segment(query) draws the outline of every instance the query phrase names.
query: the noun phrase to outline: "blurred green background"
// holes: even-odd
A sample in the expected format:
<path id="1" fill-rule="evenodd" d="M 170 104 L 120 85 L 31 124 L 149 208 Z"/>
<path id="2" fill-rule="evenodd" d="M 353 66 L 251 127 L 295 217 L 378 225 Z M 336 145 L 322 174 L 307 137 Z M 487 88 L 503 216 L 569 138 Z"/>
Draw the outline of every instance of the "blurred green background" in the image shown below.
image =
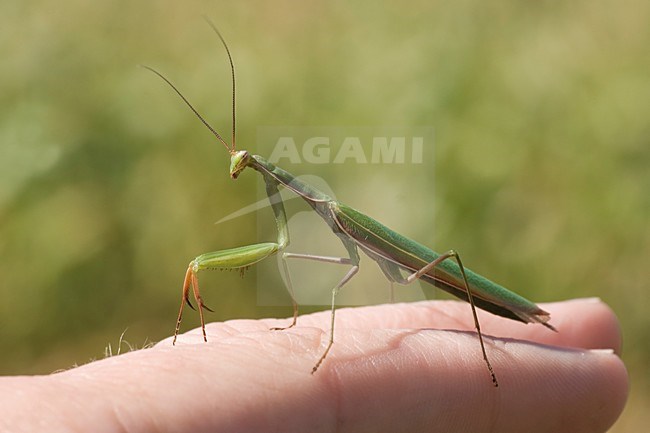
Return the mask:
<path id="1" fill-rule="evenodd" d="M 608 302 L 621 318 L 632 387 L 628 407 L 612 431 L 640 431 L 650 423 L 650 316 L 647 312 L 650 246 L 650 3 L 642 1 L 504 2 L 489 5 L 479 1 L 417 2 L 380 7 L 376 2 L 152 2 L 8 1 L 0 9 L 0 374 L 46 373 L 102 357 L 109 342 L 115 350 L 120 333 L 135 347 L 164 338 L 173 330 L 183 273 L 189 260 L 202 252 L 259 241 L 257 218 L 271 219 L 268 209 L 216 226 L 212 223 L 257 199 L 260 179 L 250 171 L 233 184 L 227 175 L 228 157 L 219 145 L 159 79 L 136 65 L 142 63 L 157 67 L 172 79 L 227 138 L 230 134 L 230 84 L 226 56 L 200 15 L 210 16 L 226 35 L 238 69 L 238 146 L 268 156 L 272 149 L 256 139 L 261 126 L 434 126 L 436 146 L 425 149 L 426 164 L 395 172 L 389 167 L 326 166 L 317 168 L 339 198 L 437 250 L 458 249 L 469 266 L 538 302 L 596 296 Z M 215 312 L 209 320 L 290 315 L 290 308 L 258 306 L 255 272 L 242 279 L 235 273 L 202 274 L 203 295 Z M 197 318 L 188 313 L 184 330 L 197 325 Z M 369 274 L 379 272 L 365 260 Z M 311 234 L 292 233 L 295 240 Z"/>

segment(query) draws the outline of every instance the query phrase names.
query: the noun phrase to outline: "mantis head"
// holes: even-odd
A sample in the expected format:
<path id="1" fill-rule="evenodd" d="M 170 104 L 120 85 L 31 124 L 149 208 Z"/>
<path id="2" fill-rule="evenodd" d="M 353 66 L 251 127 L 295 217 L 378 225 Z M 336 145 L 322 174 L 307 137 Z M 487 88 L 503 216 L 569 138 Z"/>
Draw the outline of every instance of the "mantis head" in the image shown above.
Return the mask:
<path id="1" fill-rule="evenodd" d="M 231 153 L 230 176 L 232 179 L 236 179 L 239 175 L 248 165 L 250 161 L 251 157 L 247 150 L 240 150 L 238 151 L 234 151 Z"/>

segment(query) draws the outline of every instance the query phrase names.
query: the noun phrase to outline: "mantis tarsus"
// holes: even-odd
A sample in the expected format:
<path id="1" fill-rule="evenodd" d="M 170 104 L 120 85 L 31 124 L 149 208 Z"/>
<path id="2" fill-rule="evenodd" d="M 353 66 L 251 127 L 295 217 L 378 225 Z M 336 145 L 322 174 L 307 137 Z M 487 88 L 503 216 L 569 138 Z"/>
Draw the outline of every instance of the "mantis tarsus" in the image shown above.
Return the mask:
<path id="1" fill-rule="evenodd" d="M 539 323 L 550 329 L 555 330 L 548 322 L 551 316 L 532 302 L 464 267 L 458 253 L 453 250 L 440 254 L 392 230 L 370 217 L 332 198 L 261 157 L 235 148 L 235 72 L 233 60 L 226 42 L 214 24 L 208 21 L 226 49 L 230 64 L 232 79 L 232 138 L 230 146 L 167 78 L 153 68 L 143 66 L 157 75 L 173 89 L 198 118 L 226 148 L 231 157 L 229 176 L 235 180 L 248 167 L 262 175 L 278 229 L 277 241 L 249 245 L 200 255 L 189 263 L 182 287 L 182 297 L 173 340 L 174 345 L 179 332 L 185 302 L 194 309 L 189 299 L 190 287 L 197 304 L 204 340 L 207 341 L 203 309 L 210 310 L 203 301 L 200 294 L 197 273 L 206 269 L 244 269 L 275 254 L 282 254 L 283 269 L 293 304 L 293 321 L 286 329 L 296 325 L 298 311 L 286 262 L 287 259 L 304 259 L 350 266 L 348 272 L 332 290 L 330 332 L 328 345 L 312 369 L 312 375 L 324 361 L 334 342 L 334 329 L 337 293 L 359 270 L 359 249 L 378 264 L 382 272 L 390 282 L 406 285 L 419 279 L 446 291 L 470 304 L 483 358 L 495 387 L 499 384 L 487 355 L 476 311 L 477 307 L 503 317 L 526 323 Z M 305 201 L 325 222 L 340 240 L 348 253 L 348 257 L 333 257 L 284 252 L 290 242 L 285 208 L 277 188 L 281 185 L 290 190 Z"/>

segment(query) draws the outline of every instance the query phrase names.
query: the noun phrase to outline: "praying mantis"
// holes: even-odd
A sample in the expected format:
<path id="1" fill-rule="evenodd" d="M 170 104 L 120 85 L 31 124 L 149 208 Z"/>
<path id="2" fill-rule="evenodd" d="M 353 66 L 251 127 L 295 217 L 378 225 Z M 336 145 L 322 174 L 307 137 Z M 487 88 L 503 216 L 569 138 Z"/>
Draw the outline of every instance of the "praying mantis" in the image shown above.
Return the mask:
<path id="1" fill-rule="evenodd" d="M 194 308 L 189 297 L 191 288 L 199 313 L 203 338 L 207 342 L 204 315 L 204 310 L 212 311 L 205 304 L 199 291 L 198 272 L 209 269 L 232 269 L 241 271 L 276 254 L 281 254 L 282 268 L 293 303 L 293 320 L 289 326 L 272 330 L 281 330 L 294 327 L 297 323 L 298 311 L 287 263 L 287 259 L 298 259 L 337 264 L 350 267 L 347 272 L 331 291 L 331 308 L 328 344 L 310 372 L 315 373 L 325 360 L 333 345 L 337 293 L 358 273 L 360 258 L 359 249 L 375 262 L 391 284 L 407 285 L 419 280 L 433 285 L 469 303 L 483 358 L 494 386 L 498 388 L 498 381 L 488 357 L 476 310 L 477 307 L 499 316 L 525 323 L 538 323 L 554 331 L 554 327 L 549 324 L 550 314 L 523 297 L 464 267 L 460 255 L 453 249 L 441 255 L 425 246 L 394 231 L 372 218 L 334 199 L 307 183 L 261 157 L 236 148 L 235 105 L 236 101 L 235 71 L 233 59 L 224 38 L 214 24 L 206 19 L 224 46 L 229 59 L 232 82 L 232 136 L 230 144 L 208 123 L 171 81 L 155 69 L 143 66 L 161 78 L 183 101 L 195 115 L 226 149 L 230 156 L 230 178 L 237 179 L 248 167 L 261 175 L 274 216 L 278 233 L 276 242 L 265 242 L 212 252 L 199 255 L 188 264 L 182 287 L 182 296 L 173 339 L 174 345 L 178 337 L 185 303 Z M 285 252 L 290 242 L 286 212 L 279 191 L 281 185 L 305 201 L 322 219 L 339 239 L 347 253 L 347 258 Z"/>

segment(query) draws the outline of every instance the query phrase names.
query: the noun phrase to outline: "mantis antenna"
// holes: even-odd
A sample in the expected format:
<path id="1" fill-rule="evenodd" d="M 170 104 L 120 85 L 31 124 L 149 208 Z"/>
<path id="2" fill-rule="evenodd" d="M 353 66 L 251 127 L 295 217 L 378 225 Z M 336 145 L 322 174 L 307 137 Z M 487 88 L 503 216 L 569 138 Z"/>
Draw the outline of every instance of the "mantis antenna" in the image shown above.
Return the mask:
<path id="1" fill-rule="evenodd" d="M 236 95 L 235 72 L 234 65 L 230 51 L 223 37 L 214 24 L 206 17 L 203 17 L 212 28 L 218 36 L 226 50 L 229 60 L 231 72 L 232 84 L 232 136 L 231 145 L 228 145 L 221 135 L 216 131 L 194 107 L 175 85 L 161 73 L 155 69 L 146 65 L 139 65 L 142 67 L 152 72 L 158 76 L 172 88 L 195 115 L 212 133 L 226 148 L 232 155 L 235 151 L 236 123 L 235 104 L 236 106 Z"/>
<path id="2" fill-rule="evenodd" d="M 233 60 L 228 46 L 223 37 L 219 31 L 216 26 L 208 17 L 204 16 L 204 18 L 206 21 L 215 32 L 221 41 L 227 53 L 229 60 L 231 70 L 232 86 L 232 141 L 231 139 L 232 147 L 231 151 L 234 151 L 236 147 L 236 111 L 235 107 L 236 103 L 236 97 L 235 70 Z"/>

